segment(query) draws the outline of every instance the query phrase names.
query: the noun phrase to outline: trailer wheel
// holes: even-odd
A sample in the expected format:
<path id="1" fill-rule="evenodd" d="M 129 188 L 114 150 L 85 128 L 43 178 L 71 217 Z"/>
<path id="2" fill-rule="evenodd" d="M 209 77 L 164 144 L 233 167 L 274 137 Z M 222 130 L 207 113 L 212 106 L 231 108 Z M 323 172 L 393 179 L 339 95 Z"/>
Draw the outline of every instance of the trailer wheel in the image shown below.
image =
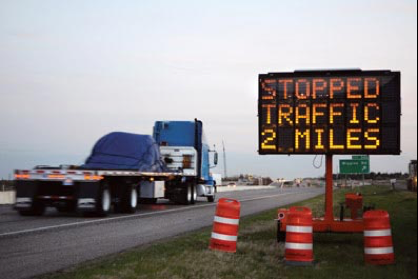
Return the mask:
<path id="1" fill-rule="evenodd" d="M 100 190 L 98 198 L 96 205 L 96 214 L 101 217 L 106 217 L 109 213 L 111 209 L 111 195 L 109 187 L 105 186 L 101 186 L 103 187 L 100 187 Z"/>
<path id="2" fill-rule="evenodd" d="M 19 210 L 19 214 L 22 216 L 42 216 L 45 212 L 45 206 L 42 204 L 38 202 L 34 201 L 30 209 L 28 210 Z"/>
<path id="3" fill-rule="evenodd" d="M 135 186 L 130 186 L 132 187 L 127 187 L 127 189 L 124 194 L 121 201 L 122 205 L 122 213 L 127 213 L 131 214 L 135 213 L 137 208 L 139 199 L 138 196 L 138 192 Z"/>

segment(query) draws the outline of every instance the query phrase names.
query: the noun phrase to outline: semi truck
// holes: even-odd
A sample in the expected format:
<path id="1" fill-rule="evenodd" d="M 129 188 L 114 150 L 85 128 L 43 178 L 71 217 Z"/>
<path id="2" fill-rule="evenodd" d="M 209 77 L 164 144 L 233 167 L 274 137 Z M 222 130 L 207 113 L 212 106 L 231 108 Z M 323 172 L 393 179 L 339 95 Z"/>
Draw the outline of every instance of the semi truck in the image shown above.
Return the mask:
<path id="1" fill-rule="evenodd" d="M 202 121 L 195 119 L 195 121 L 157 121 L 154 126 L 153 136 L 140 135 L 115 132 L 102 137 L 95 145 L 91 154 L 82 166 L 62 165 L 58 167 L 44 166 L 37 166 L 29 170 L 15 170 L 16 194 L 16 201 L 14 207 L 22 216 L 38 216 L 43 215 L 47 207 L 54 207 L 60 212 L 76 212 L 86 215 L 107 216 L 112 210 L 117 213 L 135 213 L 140 203 L 152 204 L 163 198 L 179 204 L 189 205 L 195 203 L 198 197 L 204 197 L 209 202 L 215 202 L 216 184 L 211 174 L 211 169 L 217 165 L 218 159 L 218 153 L 211 149 L 205 138 Z"/>

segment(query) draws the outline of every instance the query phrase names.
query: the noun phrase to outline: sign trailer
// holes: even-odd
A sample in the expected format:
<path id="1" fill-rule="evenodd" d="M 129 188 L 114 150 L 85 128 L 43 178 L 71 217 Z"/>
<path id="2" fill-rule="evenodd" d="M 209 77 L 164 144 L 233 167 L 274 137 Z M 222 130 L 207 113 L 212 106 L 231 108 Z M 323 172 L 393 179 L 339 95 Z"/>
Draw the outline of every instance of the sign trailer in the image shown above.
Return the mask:
<path id="1" fill-rule="evenodd" d="M 335 222 L 333 214 L 333 155 L 398 155 L 402 152 L 400 147 L 401 137 L 400 129 L 401 115 L 401 73 L 389 71 L 334 70 L 328 71 L 303 71 L 263 74 L 259 76 L 259 155 L 291 155 L 324 154 L 327 158 L 326 174 L 327 178 L 326 211 L 325 218 L 314 221 L 314 231 L 359 232 L 363 230 L 363 222 Z M 370 171 L 370 167 L 363 165 L 360 161 L 347 168 L 360 168 L 361 173 Z"/>

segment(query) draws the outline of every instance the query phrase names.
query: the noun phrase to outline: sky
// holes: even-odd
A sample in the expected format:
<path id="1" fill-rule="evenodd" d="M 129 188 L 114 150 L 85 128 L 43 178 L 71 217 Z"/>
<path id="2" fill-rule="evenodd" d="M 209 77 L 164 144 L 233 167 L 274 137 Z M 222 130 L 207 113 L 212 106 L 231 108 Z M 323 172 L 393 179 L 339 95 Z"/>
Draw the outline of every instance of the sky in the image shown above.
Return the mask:
<path id="1" fill-rule="evenodd" d="M 262 73 L 314 69 L 357 68 L 365 70 L 388 69 L 402 72 L 402 156 L 372 156 L 372 171 L 407 171 L 408 161 L 417 157 L 417 2 L 410 0 L 358 0 L 346 1 L 324 0 L 298 0 L 292 1 L 270 0 L 215 0 L 209 1 L 175 0 L 129 0 L 119 1 L 101 0 L 41 1 L 0 0 L 0 177 L 7 178 L 15 169 L 29 168 L 39 164 L 81 164 L 98 138 L 112 131 L 151 134 L 155 120 L 192 120 L 199 117 L 204 123 L 207 137 L 220 152 L 225 141 L 228 175 L 244 173 L 287 178 L 321 176 L 325 170 L 313 168 L 313 156 L 258 156 L 258 121 L 257 117 L 258 75 Z M 223 160 L 214 172 L 223 173 Z M 337 155 L 336 160 L 347 157 Z"/>

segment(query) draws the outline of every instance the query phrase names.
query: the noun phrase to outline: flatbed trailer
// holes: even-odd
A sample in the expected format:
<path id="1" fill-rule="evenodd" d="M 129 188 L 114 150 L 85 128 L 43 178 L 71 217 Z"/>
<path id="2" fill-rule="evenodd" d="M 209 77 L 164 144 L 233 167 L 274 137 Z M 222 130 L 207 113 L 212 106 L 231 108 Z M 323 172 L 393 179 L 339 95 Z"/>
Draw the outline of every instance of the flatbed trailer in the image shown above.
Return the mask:
<path id="1" fill-rule="evenodd" d="M 209 201 L 213 201 L 215 193 L 208 187 L 199 184 L 194 173 L 165 172 L 161 173 L 127 171 L 115 170 L 84 170 L 44 169 L 40 168 L 31 170 L 19 170 L 15 171 L 16 187 L 16 199 L 15 208 L 23 215 L 35 216 L 43 214 L 46 207 L 55 207 L 61 212 L 67 212 L 92 213 L 99 216 L 106 216 L 113 208 L 116 213 L 135 213 L 138 203 L 156 203 L 158 198 L 164 198 L 180 204 L 194 204 L 198 196 L 210 196 Z"/>

